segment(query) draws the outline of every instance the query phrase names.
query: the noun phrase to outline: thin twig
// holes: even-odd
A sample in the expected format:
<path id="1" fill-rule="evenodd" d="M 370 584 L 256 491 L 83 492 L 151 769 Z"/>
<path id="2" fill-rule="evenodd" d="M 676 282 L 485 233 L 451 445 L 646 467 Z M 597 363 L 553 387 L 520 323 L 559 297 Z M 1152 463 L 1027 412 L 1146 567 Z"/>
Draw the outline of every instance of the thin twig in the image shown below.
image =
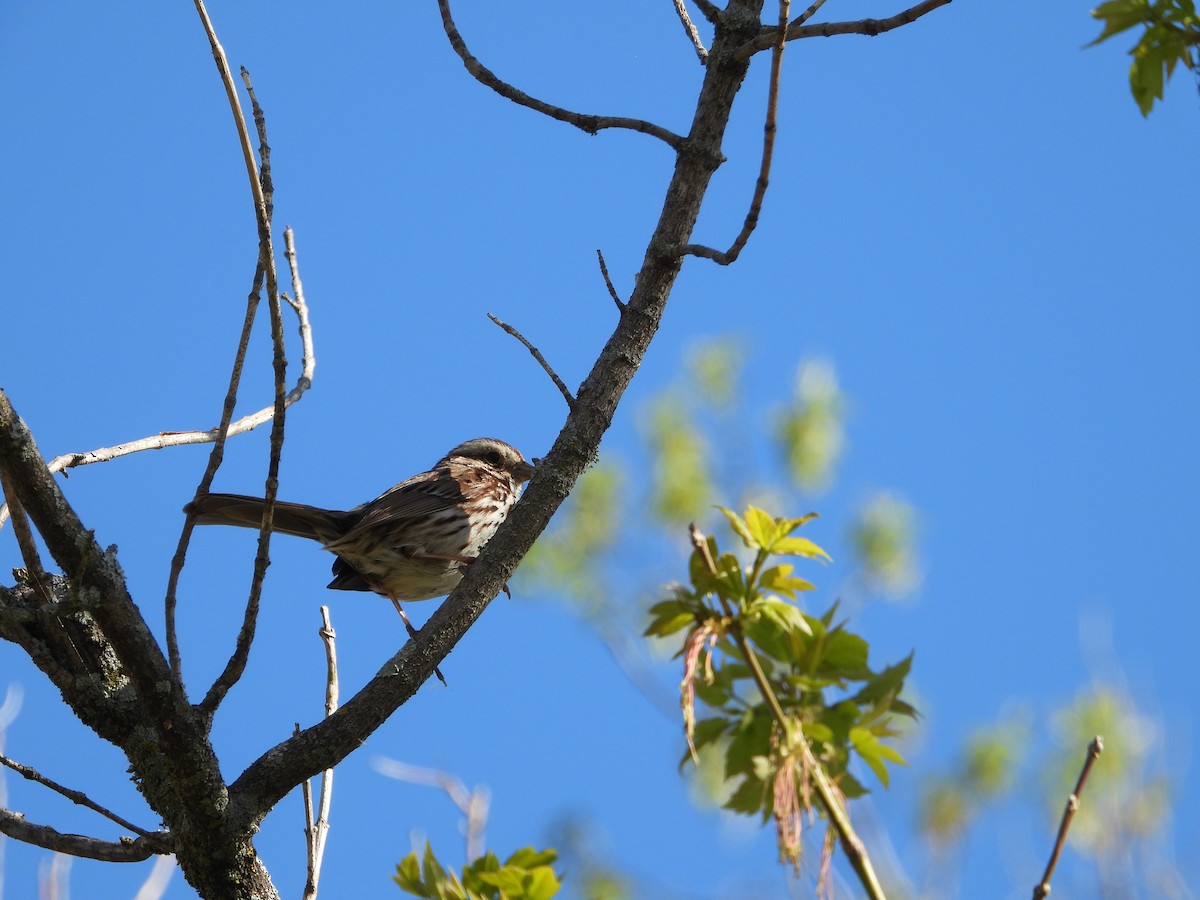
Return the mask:
<path id="1" fill-rule="evenodd" d="M 619 311 L 623 312 L 626 307 L 626 303 L 621 300 L 612 282 L 601 250 L 597 249 L 597 255 L 601 272 L 610 295 L 611 296 Z"/>
<path id="2" fill-rule="evenodd" d="M 37 770 L 19 763 L 0 753 L 0 764 L 10 769 L 28 780 L 38 783 L 46 787 L 77 804 L 88 808 L 109 819 L 124 828 L 140 836 L 147 837 L 155 833 L 140 828 L 132 823 L 95 802 L 81 792 L 64 786 L 40 774 Z"/>
<path id="3" fill-rule="evenodd" d="M 217 38 L 202 0 L 195 0 L 195 5 L 203 23 L 232 112 L 249 178 L 257 221 L 259 244 L 258 263 L 265 276 L 265 287 L 271 324 L 275 397 L 262 524 L 249 594 L 234 650 L 224 669 L 214 682 L 198 707 L 209 720 L 228 691 L 240 678 L 245 669 L 256 628 L 262 585 L 269 562 L 268 554 L 275 497 L 278 489 L 278 471 L 282 448 L 286 408 L 285 379 L 286 372 L 281 307 L 271 231 L 272 187 L 269 174 L 269 145 L 266 137 L 265 122 L 246 69 L 240 71 L 251 102 L 259 138 L 259 154 L 262 170 L 257 166 L 246 123 L 226 56 Z"/>
<path id="4" fill-rule="evenodd" d="M 737 259 L 757 225 L 768 183 L 776 134 L 776 122 L 782 61 L 790 6 L 790 0 L 780 0 L 778 24 L 772 54 L 767 107 L 764 125 L 763 148 L 760 169 L 751 203 L 741 231 L 728 250 L 723 252 L 703 245 L 685 245 L 680 252 L 710 259 L 721 265 L 729 265 Z"/>
<path id="5" fill-rule="evenodd" d="M 511 101 L 577 127 L 591 135 L 608 128 L 623 128 L 657 137 L 677 151 L 682 150 L 686 143 L 685 138 L 651 122 L 632 118 L 588 115 L 568 110 L 534 98 L 505 82 L 484 66 L 469 51 L 453 20 L 449 6 L 449 0 L 437 0 L 445 32 L 453 48 L 463 62 L 469 73 L 480 82 Z"/>
<path id="6" fill-rule="evenodd" d="M 304 900 L 316 900 L 320 873 L 328 832 L 334 770 L 330 768 L 322 773 L 318 812 L 314 819 L 310 783 L 307 778 L 303 783 L 306 813 L 307 880 L 303 896 Z M 318 631 L 325 648 L 327 664 L 327 679 L 325 703 L 325 718 L 334 714 L 338 708 L 339 688 L 336 649 L 336 635 L 332 626 L 328 606 L 321 606 L 322 628 Z"/>
<path id="7" fill-rule="evenodd" d="M 1051 892 L 1051 881 L 1066 840 L 1072 821 L 1080 805 L 1080 798 L 1093 765 L 1103 750 L 1103 738 L 1098 735 L 1090 742 L 1084 763 L 1073 792 L 1069 796 L 1064 810 L 1051 856 L 1041 880 L 1032 893 L 1034 900 L 1044 900 Z"/>
<path id="8" fill-rule="evenodd" d="M 803 24 L 805 17 L 801 17 L 786 28 L 787 41 L 815 37 L 829 37 L 846 34 L 876 36 L 911 23 L 937 8 L 949 4 L 953 0 L 926 0 L 886 19 L 865 19 L 854 21 L 823 23 L 812 25 Z M 738 48 L 733 55 L 733 60 L 744 61 L 756 53 L 771 47 L 777 42 L 778 28 L 766 29 L 757 37 Z"/>
<path id="9" fill-rule="evenodd" d="M 797 742 L 802 755 L 801 763 L 837 833 L 846 856 L 871 900 L 884 900 L 884 894 L 864 845 L 852 826 L 848 815 L 824 769 L 813 754 L 807 738 L 802 733 Z M 760 693 L 769 705 L 774 719 L 785 734 L 790 734 L 789 720 L 742 629 L 723 598 L 721 598 L 734 638 L 753 676 Z M 688 529 L 693 547 L 700 551 L 702 558 L 712 574 L 718 574 L 707 545 L 707 540 L 693 522 Z"/>
<path id="10" fill-rule="evenodd" d="M 539 350 L 535 347 L 518 331 L 489 312 L 487 317 L 507 333 L 514 337 L 525 346 L 552 380 L 566 401 L 569 408 L 573 411 L 575 407 L 575 399 L 559 376 L 553 370 Z"/>
<path id="11" fill-rule="evenodd" d="M 436 769 L 421 767 L 386 758 L 379 758 L 373 761 L 374 766 L 382 775 L 406 782 L 440 788 L 444 791 L 466 818 L 466 856 L 469 863 L 483 855 L 484 837 L 489 805 L 489 792 L 482 786 L 469 791 L 462 780 L 448 773 Z"/>
<path id="12" fill-rule="evenodd" d="M 685 0 L 674 0 L 675 9 L 702 65 L 707 65 L 708 54 L 696 28 L 690 18 L 685 5 Z"/>

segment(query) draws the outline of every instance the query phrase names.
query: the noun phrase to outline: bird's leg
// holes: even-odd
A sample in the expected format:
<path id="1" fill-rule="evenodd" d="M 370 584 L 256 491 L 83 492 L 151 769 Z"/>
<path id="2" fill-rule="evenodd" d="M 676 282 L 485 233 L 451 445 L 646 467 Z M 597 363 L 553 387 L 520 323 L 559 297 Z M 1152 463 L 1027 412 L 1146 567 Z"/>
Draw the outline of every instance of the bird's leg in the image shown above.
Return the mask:
<path id="1" fill-rule="evenodd" d="M 411 639 L 416 639 L 418 632 L 411 623 L 397 598 L 389 594 L 388 598 L 393 604 L 396 610 L 400 616 Z M 444 686 L 448 685 L 439 668 L 435 666 L 434 673 Z"/>

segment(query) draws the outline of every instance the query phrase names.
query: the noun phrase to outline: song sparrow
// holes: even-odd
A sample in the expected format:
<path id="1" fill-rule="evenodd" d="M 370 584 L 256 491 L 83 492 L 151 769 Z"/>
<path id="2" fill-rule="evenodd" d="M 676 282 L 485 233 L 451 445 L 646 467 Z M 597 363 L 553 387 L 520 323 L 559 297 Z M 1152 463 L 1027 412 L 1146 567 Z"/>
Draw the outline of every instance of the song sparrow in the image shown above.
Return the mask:
<path id="1" fill-rule="evenodd" d="M 448 594 L 461 580 L 464 567 L 475 559 L 518 499 L 521 484 L 529 479 L 535 469 L 513 446 L 493 438 L 477 438 L 456 446 L 430 470 L 408 478 L 369 502 L 345 511 L 277 501 L 273 512 L 272 531 L 316 540 L 336 556 L 330 589 L 372 591 L 391 599 L 412 632 L 400 602 L 425 600 Z M 257 497 L 213 493 L 201 496 L 184 508 L 198 524 L 218 524 L 260 528 L 264 501 Z"/>

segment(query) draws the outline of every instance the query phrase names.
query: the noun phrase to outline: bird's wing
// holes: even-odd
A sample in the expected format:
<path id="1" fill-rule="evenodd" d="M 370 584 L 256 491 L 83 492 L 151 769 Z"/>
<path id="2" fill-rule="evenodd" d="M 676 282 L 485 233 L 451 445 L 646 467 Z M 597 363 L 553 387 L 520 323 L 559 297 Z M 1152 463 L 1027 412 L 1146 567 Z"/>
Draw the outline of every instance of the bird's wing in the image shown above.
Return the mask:
<path id="1" fill-rule="evenodd" d="M 375 499 L 360 507 L 361 517 L 345 534 L 341 540 L 351 539 L 356 532 L 386 525 L 394 525 L 416 519 L 423 519 L 452 509 L 460 505 L 464 499 L 459 483 L 447 470 L 440 470 L 420 474 L 396 485 Z"/>

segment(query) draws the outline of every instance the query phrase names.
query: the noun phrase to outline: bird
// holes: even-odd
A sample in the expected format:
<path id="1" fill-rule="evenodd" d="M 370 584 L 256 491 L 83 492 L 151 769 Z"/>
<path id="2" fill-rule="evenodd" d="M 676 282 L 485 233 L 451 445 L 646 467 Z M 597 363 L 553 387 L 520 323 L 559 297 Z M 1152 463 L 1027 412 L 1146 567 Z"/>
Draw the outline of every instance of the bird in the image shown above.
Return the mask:
<path id="1" fill-rule="evenodd" d="M 276 502 L 270 530 L 313 540 L 335 555 L 329 589 L 373 592 L 388 598 L 400 614 L 411 637 L 417 634 L 400 604 L 448 595 L 509 513 L 536 468 L 514 447 L 498 439 L 483 437 L 469 440 L 453 448 L 428 470 L 400 482 L 372 500 L 348 510 L 327 509 L 298 503 Z M 261 528 L 264 499 L 238 494 L 209 493 L 199 495 L 183 509 L 195 523 Z"/>

